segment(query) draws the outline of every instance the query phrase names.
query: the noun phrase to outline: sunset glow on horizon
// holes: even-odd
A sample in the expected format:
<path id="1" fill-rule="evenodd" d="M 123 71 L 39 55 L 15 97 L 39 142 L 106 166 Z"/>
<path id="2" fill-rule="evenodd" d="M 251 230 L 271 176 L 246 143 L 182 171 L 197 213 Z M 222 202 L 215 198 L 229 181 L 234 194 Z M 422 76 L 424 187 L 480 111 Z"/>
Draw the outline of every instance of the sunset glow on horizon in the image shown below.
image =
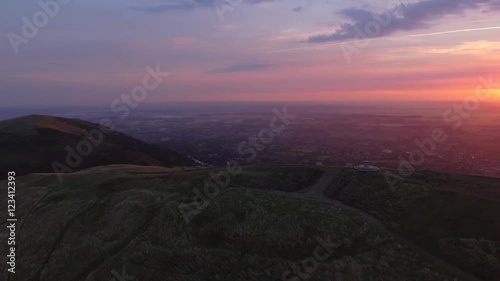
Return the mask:
<path id="1" fill-rule="evenodd" d="M 44 104 L 62 105 L 78 103 L 94 105 L 107 104 L 143 81 L 147 66 L 161 65 L 161 70 L 171 74 L 148 98 L 148 102 L 207 101 L 300 101 L 459 100 L 474 94 L 480 82 L 478 78 L 492 76 L 500 81 L 500 0 L 432 0 L 386 1 L 365 0 L 360 3 L 298 0 L 248 0 L 233 6 L 221 15 L 210 0 L 161 0 L 153 1 L 123 0 L 92 1 L 72 1 L 60 6 L 60 11 L 27 42 L 13 46 L 10 34 L 23 35 L 23 16 L 30 20 L 41 9 L 37 2 L 3 2 L 1 31 L 4 36 L 0 48 L 2 59 L 0 70 L 6 106 L 27 106 Z M 491 101 L 500 101 L 500 91 L 495 89 Z M 498 90 L 500 82 L 494 82 Z"/>

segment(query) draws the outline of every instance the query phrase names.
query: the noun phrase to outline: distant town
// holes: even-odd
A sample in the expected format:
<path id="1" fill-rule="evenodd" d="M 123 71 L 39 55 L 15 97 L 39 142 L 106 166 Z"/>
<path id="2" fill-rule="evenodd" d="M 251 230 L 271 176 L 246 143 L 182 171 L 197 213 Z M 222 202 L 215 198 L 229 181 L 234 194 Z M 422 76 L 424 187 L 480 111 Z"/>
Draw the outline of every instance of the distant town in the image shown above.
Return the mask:
<path id="1" fill-rule="evenodd" d="M 61 111 L 59 115 L 97 121 L 102 118 L 113 118 L 118 130 L 147 142 L 174 149 L 195 159 L 200 165 L 222 166 L 232 159 L 240 160 L 244 164 L 246 160 L 238 150 L 253 149 L 257 154 L 250 164 L 296 164 L 338 166 L 363 163 L 366 159 L 381 168 L 406 169 L 405 163 L 410 162 L 415 170 L 429 170 L 454 173 L 491 176 L 500 176 L 500 149 L 498 145 L 500 134 L 497 127 L 500 117 L 499 109 L 486 107 L 472 114 L 458 126 L 443 119 L 443 114 L 448 110 L 447 103 L 419 107 L 373 106 L 286 104 L 288 113 L 295 116 L 283 130 L 273 132 L 273 138 L 266 144 L 252 142 L 263 128 L 268 128 L 273 115 L 273 109 L 283 110 L 284 104 L 237 104 L 231 107 L 222 108 L 214 105 L 167 106 L 147 107 L 135 111 L 125 120 L 121 120 L 107 110 L 81 115 L 74 111 Z M 434 130 L 441 130 L 447 137 L 444 142 L 429 144 Z"/>

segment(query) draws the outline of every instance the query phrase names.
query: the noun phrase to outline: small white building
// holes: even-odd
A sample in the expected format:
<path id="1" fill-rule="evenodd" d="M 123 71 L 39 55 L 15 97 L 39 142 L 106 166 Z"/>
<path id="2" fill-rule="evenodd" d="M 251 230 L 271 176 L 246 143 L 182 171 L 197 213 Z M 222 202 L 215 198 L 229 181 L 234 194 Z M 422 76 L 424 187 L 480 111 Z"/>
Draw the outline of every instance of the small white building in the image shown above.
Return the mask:
<path id="1" fill-rule="evenodd" d="M 364 163 L 360 165 L 355 166 L 354 168 L 357 170 L 367 172 L 375 172 L 380 170 L 381 169 L 375 166 L 371 165 L 369 161 L 364 161 Z"/>

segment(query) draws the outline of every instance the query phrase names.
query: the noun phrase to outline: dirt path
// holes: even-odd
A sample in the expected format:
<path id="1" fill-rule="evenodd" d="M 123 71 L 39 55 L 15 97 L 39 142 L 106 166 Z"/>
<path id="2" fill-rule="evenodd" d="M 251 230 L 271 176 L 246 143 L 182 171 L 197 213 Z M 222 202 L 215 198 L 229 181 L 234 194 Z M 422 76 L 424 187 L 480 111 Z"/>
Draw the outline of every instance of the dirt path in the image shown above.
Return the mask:
<path id="1" fill-rule="evenodd" d="M 384 224 L 373 216 L 361 210 L 345 204 L 338 200 L 325 197 L 324 192 L 332 181 L 338 175 L 339 171 L 331 169 L 325 169 L 323 174 L 314 185 L 299 192 L 268 191 L 268 193 L 276 195 L 294 198 L 321 202 L 336 206 L 341 209 L 357 213 L 372 224 L 392 234 L 397 239 L 418 254 L 428 259 L 433 264 L 448 271 L 450 273 L 459 278 L 456 280 L 481 281 L 482 280 L 465 272 L 444 260 L 441 259 L 428 252 L 402 236 L 387 229 Z M 255 190 L 259 192 L 263 190 Z"/>

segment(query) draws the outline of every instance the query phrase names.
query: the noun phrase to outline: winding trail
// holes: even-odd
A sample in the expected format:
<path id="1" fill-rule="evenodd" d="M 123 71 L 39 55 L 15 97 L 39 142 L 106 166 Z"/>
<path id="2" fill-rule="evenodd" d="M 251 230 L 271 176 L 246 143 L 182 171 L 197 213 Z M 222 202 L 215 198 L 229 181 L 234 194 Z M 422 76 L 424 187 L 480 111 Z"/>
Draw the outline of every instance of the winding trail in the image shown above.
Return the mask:
<path id="1" fill-rule="evenodd" d="M 335 177 L 339 174 L 340 170 L 330 169 L 323 169 L 324 173 L 315 184 L 299 192 L 267 191 L 270 194 L 300 199 L 320 202 L 332 205 L 344 210 L 354 212 L 366 219 L 367 221 L 389 233 L 398 240 L 416 253 L 424 257 L 434 265 L 447 271 L 458 278 L 455 280 L 480 281 L 484 281 L 460 269 L 446 261 L 434 255 L 400 235 L 387 229 L 384 224 L 373 216 L 364 211 L 345 204 L 338 200 L 326 197 L 324 193 Z M 258 192 L 262 192 L 262 190 L 254 190 Z"/>

